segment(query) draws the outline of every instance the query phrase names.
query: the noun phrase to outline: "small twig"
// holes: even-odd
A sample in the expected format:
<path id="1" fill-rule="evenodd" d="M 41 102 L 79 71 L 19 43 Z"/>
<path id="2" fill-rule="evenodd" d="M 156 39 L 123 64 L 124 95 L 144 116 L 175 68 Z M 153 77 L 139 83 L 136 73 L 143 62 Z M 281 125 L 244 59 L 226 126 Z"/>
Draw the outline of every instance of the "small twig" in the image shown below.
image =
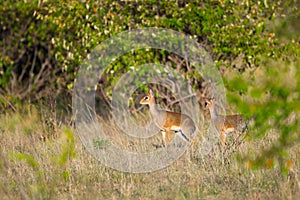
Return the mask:
<path id="1" fill-rule="evenodd" d="M 104 92 L 104 91 L 102 87 L 98 87 L 100 88 L 100 91 L 105 101 L 109 106 L 110 108 L 114 108 L 113 107 L 110 101 Z"/>
<path id="2" fill-rule="evenodd" d="M 18 57 L 14 62 L 15 64 L 19 62 L 23 57 L 26 52 L 26 50 L 22 49 L 22 51 L 19 55 Z"/>
<path id="3" fill-rule="evenodd" d="M 133 114 L 136 113 L 137 113 L 143 109 L 145 107 L 143 105 L 138 108 L 131 111 Z"/>
<path id="4" fill-rule="evenodd" d="M 184 61 L 186 62 L 187 72 L 190 72 L 190 67 L 188 61 L 186 53 L 185 56 Z"/>
<path id="5" fill-rule="evenodd" d="M 175 63 L 177 65 L 176 70 L 178 72 L 179 72 L 182 65 L 185 60 L 184 59 L 180 60 L 181 59 L 176 59 L 176 57 L 168 56 L 168 60 L 169 59 Z"/>
<path id="6" fill-rule="evenodd" d="M 26 63 L 22 69 L 21 75 L 19 76 L 18 80 L 19 84 L 21 82 L 23 78 L 25 73 L 27 72 L 27 68 L 29 67 L 30 58 L 28 58 Z"/>
<path id="7" fill-rule="evenodd" d="M 26 93 L 30 92 L 32 87 L 32 82 L 34 74 L 33 71 L 36 63 L 37 55 L 38 51 L 37 53 L 37 47 L 35 47 L 33 60 L 32 63 L 31 68 L 29 73 L 29 77 L 28 88 Z"/>
<path id="8" fill-rule="evenodd" d="M 0 98 L 4 100 L 15 112 L 16 110 L 16 109 L 14 105 L 5 97 L 1 94 L 0 93 Z"/>
<path id="9" fill-rule="evenodd" d="M 194 93 L 192 94 L 191 94 L 187 96 L 183 97 L 179 99 L 177 99 L 171 102 L 170 105 L 172 105 L 179 102 L 192 97 L 196 96 L 196 94 Z"/>
<path id="10" fill-rule="evenodd" d="M 47 58 L 43 64 L 42 63 L 41 69 L 40 69 L 38 74 L 36 76 L 34 80 L 34 84 L 38 84 L 37 83 L 39 80 L 41 76 L 44 71 L 46 66 L 49 66 L 49 61 Z"/>

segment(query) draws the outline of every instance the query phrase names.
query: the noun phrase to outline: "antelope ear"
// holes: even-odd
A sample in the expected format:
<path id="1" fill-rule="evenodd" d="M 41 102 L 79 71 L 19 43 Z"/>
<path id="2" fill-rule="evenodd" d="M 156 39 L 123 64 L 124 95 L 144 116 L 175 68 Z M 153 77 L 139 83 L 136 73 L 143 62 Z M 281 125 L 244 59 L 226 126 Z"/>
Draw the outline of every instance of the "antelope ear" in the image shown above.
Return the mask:
<path id="1" fill-rule="evenodd" d="M 150 89 L 149 92 L 151 96 L 151 97 L 155 97 L 154 96 L 152 89 Z"/>

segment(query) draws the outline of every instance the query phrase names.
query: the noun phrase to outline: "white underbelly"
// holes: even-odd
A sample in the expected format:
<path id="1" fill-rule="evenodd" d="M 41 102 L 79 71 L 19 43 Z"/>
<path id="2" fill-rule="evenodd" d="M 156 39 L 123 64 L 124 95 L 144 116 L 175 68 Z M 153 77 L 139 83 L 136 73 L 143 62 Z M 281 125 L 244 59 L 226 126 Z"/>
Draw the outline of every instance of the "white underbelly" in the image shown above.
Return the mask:
<path id="1" fill-rule="evenodd" d="M 171 129 L 173 131 L 177 131 L 181 130 L 181 127 L 179 126 L 171 126 L 170 130 Z"/>

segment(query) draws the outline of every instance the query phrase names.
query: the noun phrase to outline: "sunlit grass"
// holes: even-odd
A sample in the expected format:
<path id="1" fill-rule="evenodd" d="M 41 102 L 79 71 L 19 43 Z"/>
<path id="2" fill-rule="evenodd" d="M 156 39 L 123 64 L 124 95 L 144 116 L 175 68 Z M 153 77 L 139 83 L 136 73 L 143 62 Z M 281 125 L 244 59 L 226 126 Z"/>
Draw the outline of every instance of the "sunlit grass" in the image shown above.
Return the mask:
<path id="1" fill-rule="evenodd" d="M 45 127 L 47 126 L 34 107 L 30 107 L 26 112 L 8 113 L 0 115 L 1 159 L 0 165 L 1 177 L 1 196 L 7 199 L 18 199 L 22 198 L 37 199 L 105 199 L 109 198 L 124 199 L 188 199 L 211 198 L 221 199 L 243 198 L 254 199 L 258 198 L 295 199 L 299 194 L 299 146 L 290 150 L 291 160 L 287 164 L 289 168 L 288 176 L 283 176 L 279 169 L 277 163 L 271 163 L 269 168 L 257 170 L 251 169 L 251 163 L 244 162 L 240 163 L 235 158 L 236 152 L 229 150 L 226 156 L 226 162 L 221 162 L 219 158 L 220 153 L 217 148 L 215 153 L 203 158 L 199 156 L 200 145 L 196 145 L 192 158 L 189 151 L 171 165 L 162 170 L 150 173 L 140 174 L 123 173 L 103 166 L 86 151 L 72 127 L 59 127 L 55 133 Z M 257 143 L 245 141 L 234 150 L 240 153 L 257 150 L 257 146 L 268 145 L 272 142 L 273 135 L 271 133 Z M 161 143 L 159 135 L 156 139 L 150 140 L 147 148 L 130 147 L 135 150 L 156 148 L 150 143 Z M 133 142 L 132 146 L 147 145 L 147 139 L 143 143 Z M 124 148 L 129 148 L 126 144 L 129 140 L 121 142 L 116 139 L 119 145 L 124 145 Z M 108 130 L 114 136 L 120 135 L 116 129 Z M 105 129 L 111 129 L 107 125 Z"/>

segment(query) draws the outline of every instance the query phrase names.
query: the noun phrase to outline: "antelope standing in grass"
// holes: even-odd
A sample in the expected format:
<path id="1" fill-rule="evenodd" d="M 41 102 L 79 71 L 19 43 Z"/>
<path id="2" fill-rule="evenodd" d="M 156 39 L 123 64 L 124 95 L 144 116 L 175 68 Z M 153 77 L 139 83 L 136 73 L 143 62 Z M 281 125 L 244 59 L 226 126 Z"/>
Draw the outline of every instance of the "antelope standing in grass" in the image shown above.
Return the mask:
<path id="1" fill-rule="evenodd" d="M 180 113 L 163 110 L 159 109 L 156 104 L 155 102 L 155 98 L 153 93 L 151 89 L 140 101 L 140 104 L 149 105 L 150 111 L 151 116 L 155 123 L 157 127 L 161 129 L 163 145 L 166 147 L 167 143 L 166 140 L 166 136 L 169 142 L 170 142 L 171 138 L 170 135 L 170 131 L 173 131 L 185 141 L 190 142 L 194 135 L 194 133 L 196 129 L 196 127 L 192 119 L 188 116 Z"/>
<path id="2" fill-rule="evenodd" d="M 205 108 L 210 110 L 211 119 L 213 124 L 218 132 L 220 133 L 222 146 L 224 147 L 226 142 L 226 138 L 229 133 L 234 132 L 240 132 L 240 133 L 244 132 L 247 128 L 247 124 L 246 122 L 241 115 L 236 115 L 238 114 L 232 115 L 222 115 L 218 114 L 215 108 L 215 100 L 216 99 L 212 98 L 205 102 Z"/>

